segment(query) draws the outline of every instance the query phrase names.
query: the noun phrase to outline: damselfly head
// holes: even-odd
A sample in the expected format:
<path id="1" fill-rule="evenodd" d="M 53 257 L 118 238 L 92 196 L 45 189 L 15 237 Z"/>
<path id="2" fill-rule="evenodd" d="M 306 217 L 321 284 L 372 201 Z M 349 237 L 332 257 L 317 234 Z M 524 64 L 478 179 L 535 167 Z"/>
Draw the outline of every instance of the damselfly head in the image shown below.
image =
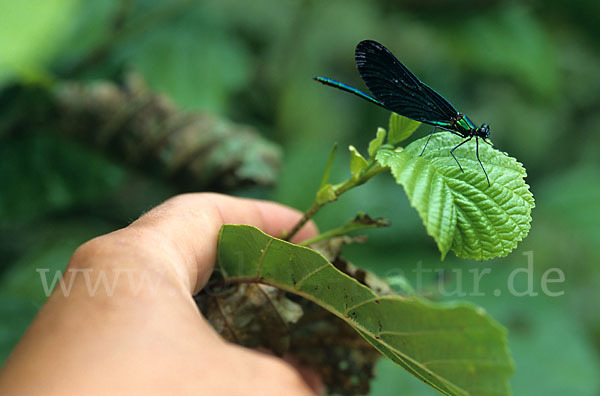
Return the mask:
<path id="1" fill-rule="evenodd" d="M 482 124 L 480 128 L 478 128 L 477 135 L 485 139 L 490 137 L 490 132 L 489 125 L 487 124 Z"/>

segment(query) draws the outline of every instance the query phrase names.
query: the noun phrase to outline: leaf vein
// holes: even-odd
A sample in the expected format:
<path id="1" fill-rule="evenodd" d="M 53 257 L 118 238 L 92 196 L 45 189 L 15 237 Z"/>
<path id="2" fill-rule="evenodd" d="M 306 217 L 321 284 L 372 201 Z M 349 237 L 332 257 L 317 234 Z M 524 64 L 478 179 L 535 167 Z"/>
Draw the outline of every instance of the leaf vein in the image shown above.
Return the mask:
<path id="1" fill-rule="evenodd" d="M 298 290 L 299 290 L 303 282 L 318 272 L 326 268 L 331 265 L 328 261 L 327 263 L 319 267 L 308 273 L 294 284 L 294 288 Z"/>

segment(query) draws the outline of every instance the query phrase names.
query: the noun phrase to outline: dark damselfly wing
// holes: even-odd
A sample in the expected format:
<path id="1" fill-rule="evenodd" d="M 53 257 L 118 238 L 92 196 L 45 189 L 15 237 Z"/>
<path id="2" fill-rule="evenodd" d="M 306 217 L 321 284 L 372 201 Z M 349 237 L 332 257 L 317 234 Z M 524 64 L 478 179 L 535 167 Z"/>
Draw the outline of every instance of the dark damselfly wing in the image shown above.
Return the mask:
<path id="1" fill-rule="evenodd" d="M 398 114 L 418 121 L 434 125 L 449 126 L 459 113 L 446 99 L 422 82 L 412 73 L 384 46 L 372 40 L 364 40 L 357 45 L 355 55 L 356 62 L 359 73 L 375 99 L 381 103 L 385 108 Z"/>

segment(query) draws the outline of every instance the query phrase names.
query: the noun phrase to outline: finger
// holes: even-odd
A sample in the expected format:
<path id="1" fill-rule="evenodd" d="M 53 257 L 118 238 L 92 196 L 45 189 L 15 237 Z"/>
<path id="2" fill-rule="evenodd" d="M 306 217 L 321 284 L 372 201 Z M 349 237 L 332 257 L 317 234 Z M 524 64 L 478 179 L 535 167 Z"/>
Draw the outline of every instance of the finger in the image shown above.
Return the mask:
<path id="1" fill-rule="evenodd" d="M 174 264 L 179 275 L 192 292 L 197 292 L 205 285 L 212 272 L 216 256 L 218 232 L 222 224 L 246 224 L 254 226 L 273 236 L 279 236 L 283 231 L 288 230 L 300 219 L 302 214 L 297 210 L 272 202 L 240 198 L 211 193 L 196 193 L 176 196 L 153 209 L 122 231 L 126 233 L 143 229 L 146 234 L 150 233 L 159 236 L 164 245 L 177 256 Z M 299 241 L 315 236 L 318 232 L 314 223 L 308 222 L 292 240 Z"/>

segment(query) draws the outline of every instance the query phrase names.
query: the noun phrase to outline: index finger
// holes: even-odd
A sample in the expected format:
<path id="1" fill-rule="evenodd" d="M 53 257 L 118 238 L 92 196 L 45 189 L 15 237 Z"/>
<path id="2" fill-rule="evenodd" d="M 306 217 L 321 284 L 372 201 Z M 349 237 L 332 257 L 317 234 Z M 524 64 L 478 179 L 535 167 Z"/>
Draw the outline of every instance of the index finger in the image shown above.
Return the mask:
<path id="1" fill-rule="evenodd" d="M 141 229 L 159 236 L 177 255 L 176 265 L 180 265 L 177 271 L 191 291 L 195 293 L 205 285 L 212 272 L 216 257 L 218 231 L 223 224 L 246 224 L 254 226 L 271 235 L 277 237 L 283 232 L 292 228 L 302 215 L 299 211 L 273 202 L 233 197 L 214 193 L 192 193 L 177 196 L 168 200 L 150 211 L 121 232 L 132 232 Z M 292 240 L 299 241 L 318 235 L 315 224 L 309 221 Z"/>

